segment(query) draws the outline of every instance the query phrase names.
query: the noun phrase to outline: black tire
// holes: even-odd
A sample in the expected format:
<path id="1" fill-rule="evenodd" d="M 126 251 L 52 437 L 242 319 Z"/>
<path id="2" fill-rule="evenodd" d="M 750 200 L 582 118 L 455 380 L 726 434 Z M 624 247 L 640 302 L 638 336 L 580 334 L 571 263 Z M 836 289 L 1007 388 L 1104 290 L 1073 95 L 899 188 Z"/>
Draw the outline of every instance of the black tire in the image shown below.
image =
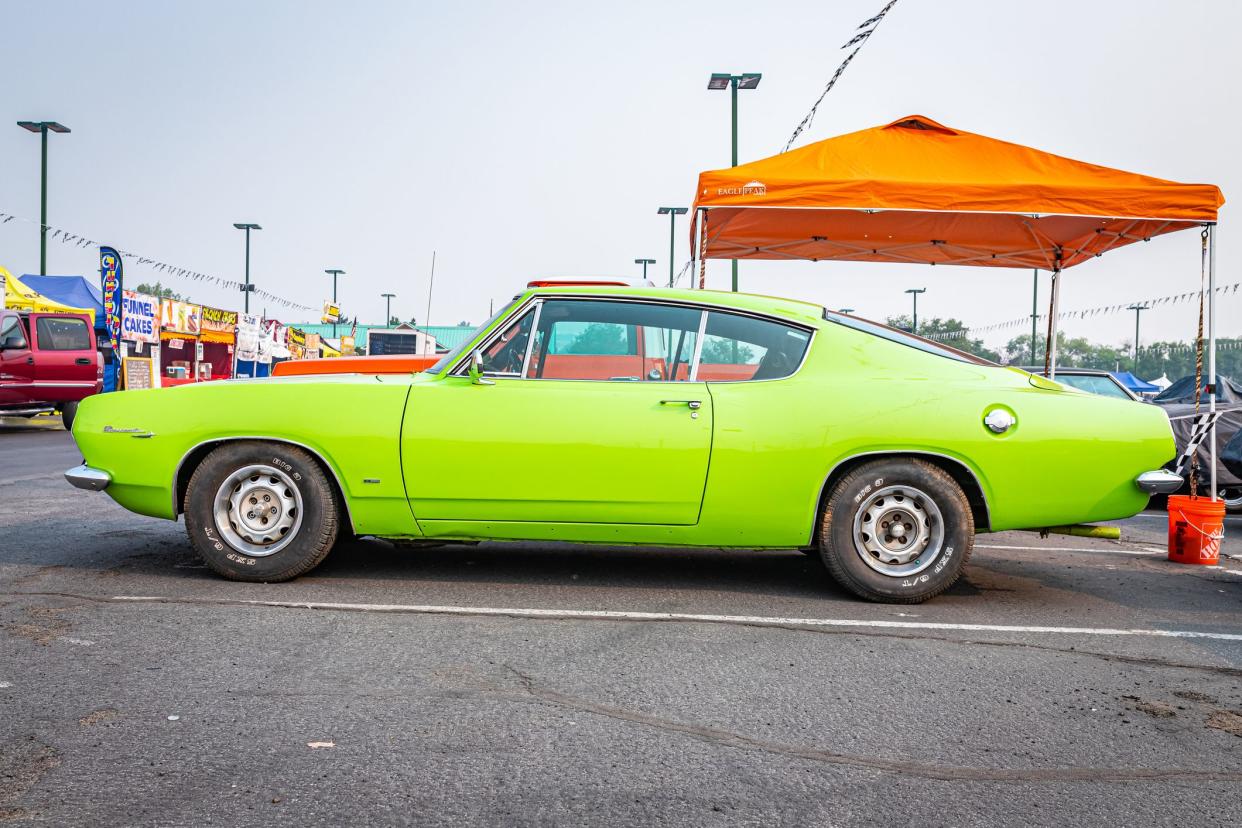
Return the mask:
<path id="1" fill-rule="evenodd" d="M 332 486 L 316 460 L 304 449 L 281 443 L 258 441 L 240 441 L 219 446 L 206 456 L 191 476 L 183 505 L 187 532 L 193 546 L 208 567 L 228 579 L 255 582 L 278 582 L 298 577 L 321 563 L 333 547 L 338 534 L 339 506 Z M 295 506 L 279 511 L 279 521 L 292 520 L 296 522 L 266 545 L 276 547 L 276 552 L 266 553 L 261 537 L 245 534 L 252 531 L 232 518 L 236 511 L 229 507 L 224 513 L 228 526 L 216 516 L 216 498 L 223 492 L 239 495 L 244 484 L 262 498 L 265 492 L 277 498 L 277 504 L 293 500 Z M 226 482 L 250 467 L 265 467 L 275 472 L 256 472 L 226 489 Z M 255 543 L 251 549 L 244 548 L 248 538 Z M 263 508 L 258 508 L 260 521 L 263 517 Z"/>
<path id="2" fill-rule="evenodd" d="M 834 579 L 848 591 L 869 601 L 899 604 L 921 603 L 942 593 L 957 581 L 972 552 L 974 536 L 973 514 L 964 492 L 947 472 L 930 462 L 913 458 L 891 458 L 869 462 L 851 471 L 833 486 L 821 515 L 819 549 L 822 560 Z M 892 523 L 894 534 L 881 536 L 867 531 L 871 526 Z M 886 542 L 901 546 L 908 530 L 913 538 L 905 548 L 890 552 Z M 920 537 L 928 538 L 925 545 L 919 545 Z M 854 531 L 857 517 L 859 534 Z M 924 528 L 913 528 L 916 522 Z"/>
<path id="3" fill-rule="evenodd" d="M 68 431 L 72 431 L 72 425 L 77 413 L 79 403 L 76 401 L 66 402 L 61 408 L 60 413 L 64 428 Z"/>

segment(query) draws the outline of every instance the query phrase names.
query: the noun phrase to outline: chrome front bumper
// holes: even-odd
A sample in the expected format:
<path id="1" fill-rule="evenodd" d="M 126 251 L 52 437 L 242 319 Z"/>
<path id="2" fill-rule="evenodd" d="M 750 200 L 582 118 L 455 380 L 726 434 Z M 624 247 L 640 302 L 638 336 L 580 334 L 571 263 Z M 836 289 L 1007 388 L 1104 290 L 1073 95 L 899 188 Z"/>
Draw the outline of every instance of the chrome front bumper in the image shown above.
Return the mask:
<path id="1" fill-rule="evenodd" d="M 1141 473 L 1136 479 L 1136 486 L 1150 495 L 1161 494 L 1173 494 L 1183 486 L 1183 478 L 1170 470 L 1163 469 Z"/>
<path id="2" fill-rule="evenodd" d="M 86 463 L 63 472 L 65 479 L 72 485 L 78 488 L 93 491 L 101 491 L 107 488 L 111 481 L 110 475 L 104 471 L 90 467 Z"/>

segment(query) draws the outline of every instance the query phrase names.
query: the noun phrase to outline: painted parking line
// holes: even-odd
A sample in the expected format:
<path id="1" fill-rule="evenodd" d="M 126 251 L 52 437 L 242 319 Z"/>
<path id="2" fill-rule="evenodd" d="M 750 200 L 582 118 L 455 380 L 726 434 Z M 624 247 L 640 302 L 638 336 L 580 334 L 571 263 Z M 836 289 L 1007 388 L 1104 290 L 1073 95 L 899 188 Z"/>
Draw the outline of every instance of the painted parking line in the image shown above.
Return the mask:
<path id="1" fill-rule="evenodd" d="M 580 620 L 610 620 L 656 622 L 691 622 L 745 625 L 749 626 L 861 628 L 1052 634 L 1092 636 L 1114 636 L 1201 639 L 1242 642 L 1242 634 L 1160 629 L 977 624 L 856 619 L 838 619 L 594 610 L 479 607 L 323 602 L 307 602 L 207 599 L 183 599 L 155 596 L 114 596 L 111 601 L 141 603 L 185 603 L 318 610 L 441 615 Z"/>
<path id="2" fill-rule="evenodd" d="M 1004 545 L 982 544 L 976 543 L 973 548 L 1000 550 L 1012 550 L 1054 552 L 1079 552 L 1096 553 L 1100 552 L 1146 556 L 1162 556 L 1167 553 L 1163 550 L 1137 550 L 1106 547 L 1060 547 L 1038 546 Z"/>

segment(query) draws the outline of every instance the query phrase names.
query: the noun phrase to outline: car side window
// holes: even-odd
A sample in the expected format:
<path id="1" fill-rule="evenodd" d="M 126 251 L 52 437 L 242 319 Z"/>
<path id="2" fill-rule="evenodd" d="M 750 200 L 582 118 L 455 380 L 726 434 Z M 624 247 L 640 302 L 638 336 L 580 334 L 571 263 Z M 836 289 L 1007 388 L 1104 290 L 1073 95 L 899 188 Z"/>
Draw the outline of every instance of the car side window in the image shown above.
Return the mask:
<path id="1" fill-rule="evenodd" d="M 774 321 L 724 312 L 710 311 L 708 316 L 697 375 L 698 380 L 711 382 L 750 381 L 784 378 L 794 373 L 803 360 L 811 335 L 809 331 Z"/>
<path id="2" fill-rule="evenodd" d="M 0 347 L 11 348 L 16 346 L 17 342 L 24 338 L 22 330 L 17 316 L 10 316 L 0 324 Z"/>
<path id="3" fill-rule="evenodd" d="M 41 317 L 36 320 L 38 350 L 49 351 L 91 350 L 89 332 L 85 320 L 74 318 Z"/>
<path id="4" fill-rule="evenodd" d="M 521 375 L 536 310 L 532 307 L 507 326 L 500 336 L 482 350 L 482 372 L 494 376 L 508 376 L 517 377 Z"/>
<path id="5" fill-rule="evenodd" d="M 549 299 L 542 306 L 526 378 L 608 381 L 688 381 L 703 311 L 679 306 L 629 301 Z"/>

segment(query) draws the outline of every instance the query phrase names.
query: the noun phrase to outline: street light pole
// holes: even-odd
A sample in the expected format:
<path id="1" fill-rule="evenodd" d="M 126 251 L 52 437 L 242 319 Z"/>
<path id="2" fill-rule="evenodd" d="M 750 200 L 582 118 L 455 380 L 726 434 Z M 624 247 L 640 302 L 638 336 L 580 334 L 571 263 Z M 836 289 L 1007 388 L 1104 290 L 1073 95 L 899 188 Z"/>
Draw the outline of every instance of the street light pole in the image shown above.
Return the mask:
<path id="1" fill-rule="evenodd" d="M 1136 303 L 1127 307 L 1127 309 L 1135 311 L 1135 336 L 1133 354 L 1134 371 L 1137 372 L 1138 368 L 1139 334 L 1140 330 L 1140 318 L 1141 312 L 1150 308 L 1149 304 L 1143 303 Z"/>
<path id="2" fill-rule="evenodd" d="M 643 273 L 642 277 L 644 285 L 647 283 L 647 269 L 648 265 L 653 265 L 656 263 L 656 259 L 643 258 L 633 260 L 637 264 L 641 264 L 643 269 Z"/>
<path id="3" fill-rule="evenodd" d="M 659 207 L 657 213 L 661 215 L 666 214 L 670 215 L 670 241 L 669 264 L 669 280 L 668 287 L 674 287 L 675 239 L 675 224 L 677 215 L 681 215 L 688 212 L 688 208 L 682 207 Z"/>
<path id="4" fill-rule="evenodd" d="M 394 298 L 397 294 L 389 293 L 384 293 L 380 295 L 386 299 L 386 314 L 384 322 L 384 327 L 388 327 L 391 319 L 391 299 Z"/>
<path id="5" fill-rule="evenodd" d="M 731 118 L 732 151 L 731 156 L 731 166 L 735 168 L 738 164 L 738 99 L 737 94 L 739 89 L 756 89 L 762 77 L 761 73 L 744 73 L 737 75 L 726 73 L 713 73 L 709 79 L 708 90 L 715 90 L 730 89 L 732 109 Z M 732 259 L 732 291 L 737 292 L 739 287 L 738 282 L 738 259 Z"/>
<path id="6" fill-rule="evenodd" d="M 332 275 L 333 279 L 333 288 L 332 301 L 334 305 L 338 305 L 337 294 L 337 280 L 338 276 L 343 274 L 346 272 L 340 269 L 325 269 L 325 273 Z M 336 338 L 337 334 L 337 323 L 333 321 L 333 338 Z"/>
<path id="7" fill-rule="evenodd" d="M 47 204 L 47 167 L 48 131 L 64 134 L 72 131 L 68 128 L 54 121 L 19 121 L 17 125 L 33 133 L 41 134 L 41 199 L 40 222 L 40 275 L 46 275 Z"/>
<path id="8" fill-rule="evenodd" d="M 919 294 L 926 292 L 926 288 L 922 288 L 920 289 L 908 289 L 904 292 L 912 295 L 913 303 L 913 307 L 912 326 L 911 333 L 917 335 L 917 300 Z"/>
<path id="9" fill-rule="evenodd" d="M 244 293 L 244 312 L 249 314 L 249 294 L 253 291 L 253 287 L 250 282 L 250 236 L 251 230 L 262 230 L 261 226 L 255 223 L 233 223 L 234 227 L 245 231 L 245 281 L 241 288 Z"/>

